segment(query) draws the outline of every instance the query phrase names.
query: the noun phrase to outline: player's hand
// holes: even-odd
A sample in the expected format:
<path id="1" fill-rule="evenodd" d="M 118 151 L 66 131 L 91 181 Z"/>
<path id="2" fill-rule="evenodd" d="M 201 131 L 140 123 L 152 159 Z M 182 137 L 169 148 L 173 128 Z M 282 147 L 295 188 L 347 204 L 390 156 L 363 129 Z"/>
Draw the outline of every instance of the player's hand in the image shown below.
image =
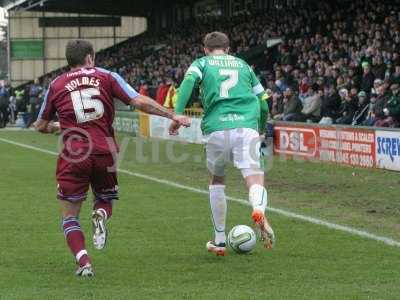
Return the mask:
<path id="1" fill-rule="evenodd" d="M 169 128 L 169 134 L 173 136 L 174 136 L 178 135 L 178 131 L 181 126 L 188 127 L 191 125 L 191 121 L 189 117 L 183 116 L 174 116 L 172 120 L 173 120 Z"/>
<path id="2" fill-rule="evenodd" d="M 61 134 L 61 130 L 60 123 L 58 122 L 51 122 L 47 125 L 47 129 L 49 133 L 52 133 L 57 135 Z"/>
<path id="3" fill-rule="evenodd" d="M 180 125 L 178 126 L 190 127 L 191 123 L 191 119 L 189 117 L 181 115 L 175 115 L 172 120 L 178 124 Z"/>
<path id="4" fill-rule="evenodd" d="M 169 129 L 169 134 L 172 136 L 176 136 L 178 135 L 178 131 L 181 126 L 178 122 L 174 121 L 173 121 L 170 126 Z"/>

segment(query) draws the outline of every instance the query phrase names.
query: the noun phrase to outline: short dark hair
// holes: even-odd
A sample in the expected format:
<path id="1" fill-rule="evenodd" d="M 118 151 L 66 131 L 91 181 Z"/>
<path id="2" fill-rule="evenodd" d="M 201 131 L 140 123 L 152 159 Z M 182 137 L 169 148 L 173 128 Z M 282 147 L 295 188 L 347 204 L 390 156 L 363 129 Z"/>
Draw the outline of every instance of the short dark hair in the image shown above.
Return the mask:
<path id="1" fill-rule="evenodd" d="M 89 54 L 93 56 L 94 56 L 94 49 L 92 43 L 89 42 L 89 41 L 77 39 L 75 40 L 71 40 L 67 42 L 65 54 L 68 64 L 70 67 L 74 67 L 80 65 L 84 65 L 86 56 Z"/>
<path id="2" fill-rule="evenodd" d="M 204 47 L 212 51 L 218 49 L 222 49 L 224 50 L 228 48 L 230 43 L 228 36 L 224 33 L 216 31 L 214 32 L 208 33 L 205 37 L 203 43 L 204 43 Z"/>

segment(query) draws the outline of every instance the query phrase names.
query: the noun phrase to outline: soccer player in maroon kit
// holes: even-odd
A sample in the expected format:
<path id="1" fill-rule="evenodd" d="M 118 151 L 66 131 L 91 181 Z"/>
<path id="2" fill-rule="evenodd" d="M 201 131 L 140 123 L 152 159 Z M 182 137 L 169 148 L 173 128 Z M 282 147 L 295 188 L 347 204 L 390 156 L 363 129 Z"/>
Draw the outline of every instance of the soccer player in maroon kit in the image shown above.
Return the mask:
<path id="1" fill-rule="evenodd" d="M 46 133 L 61 132 L 64 146 L 58 158 L 56 174 L 58 186 L 58 197 L 60 201 L 63 221 L 62 225 L 66 241 L 79 266 L 76 272 L 78 276 L 94 276 L 90 258 L 86 250 L 84 234 L 81 230 L 79 219 L 79 215 L 82 203 L 86 199 L 88 190 L 90 185 L 94 195 L 94 204 L 92 216 L 93 232 L 93 242 L 96 249 L 103 249 L 107 240 L 106 220 L 112 216 L 112 201 L 118 198 L 118 187 L 115 160 L 118 149 L 115 139 L 112 125 L 115 113 L 114 100 L 116 98 L 145 112 L 168 118 L 184 126 L 190 126 L 190 118 L 176 115 L 148 97 L 140 95 L 117 74 L 94 66 L 95 54 L 91 43 L 84 40 L 71 40 L 66 47 L 66 58 L 71 70 L 59 76 L 52 81 L 46 93 L 35 127 L 39 132 Z M 56 114 L 58 115 L 59 123 L 53 121 Z"/>

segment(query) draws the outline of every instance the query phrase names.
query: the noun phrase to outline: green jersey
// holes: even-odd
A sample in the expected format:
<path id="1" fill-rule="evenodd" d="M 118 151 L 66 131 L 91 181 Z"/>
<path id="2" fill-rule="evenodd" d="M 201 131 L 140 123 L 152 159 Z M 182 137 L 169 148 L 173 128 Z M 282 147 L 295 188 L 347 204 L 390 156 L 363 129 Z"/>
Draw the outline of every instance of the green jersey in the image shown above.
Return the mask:
<path id="1" fill-rule="evenodd" d="M 261 116 L 260 113 L 260 101 L 257 96 L 264 94 L 264 88 L 260 83 L 254 72 L 246 62 L 234 56 L 222 54 L 224 55 L 211 55 L 200 58 L 194 61 L 187 71 L 183 82 L 180 89 L 183 93 L 179 92 L 176 110 L 177 113 L 183 113 L 186 104 L 194 86 L 199 86 L 200 96 L 204 110 L 204 114 L 201 127 L 204 134 L 208 134 L 212 132 L 226 129 L 239 128 L 250 128 L 258 130 Z M 194 84 L 189 84 L 190 89 L 190 93 L 185 93 L 186 81 L 194 81 Z"/>

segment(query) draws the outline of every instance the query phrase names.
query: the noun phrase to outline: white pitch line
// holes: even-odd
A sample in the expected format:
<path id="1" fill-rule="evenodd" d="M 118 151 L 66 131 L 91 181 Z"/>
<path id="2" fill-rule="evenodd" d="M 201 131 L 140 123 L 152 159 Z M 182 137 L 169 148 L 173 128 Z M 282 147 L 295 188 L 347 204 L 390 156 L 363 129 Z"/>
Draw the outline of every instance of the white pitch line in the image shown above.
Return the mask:
<path id="1" fill-rule="evenodd" d="M 400 242 L 392 239 L 388 237 L 376 235 L 363 230 L 361 230 L 347 226 L 336 224 L 316 218 L 304 215 L 273 207 L 268 207 L 269 211 L 285 216 L 289 218 L 296 219 L 322 226 L 339 231 L 345 232 L 354 235 L 381 242 L 390 246 L 400 247 Z M 207 190 L 200 189 L 188 186 L 163 179 L 158 178 L 151 176 L 122 169 L 118 169 L 119 172 L 132 176 L 151 181 L 178 188 L 201 194 L 208 194 Z M 0 141 L 24 148 L 29 149 L 48 154 L 55 155 L 59 154 L 56 152 L 52 151 L 26 144 L 21 143 L 6 139 L 0 137 Z M 243 205 L 250 206 L 249 202 L 246 200 L 228 196 L 226 198 L 231 201 L 239 203 Z"/>

